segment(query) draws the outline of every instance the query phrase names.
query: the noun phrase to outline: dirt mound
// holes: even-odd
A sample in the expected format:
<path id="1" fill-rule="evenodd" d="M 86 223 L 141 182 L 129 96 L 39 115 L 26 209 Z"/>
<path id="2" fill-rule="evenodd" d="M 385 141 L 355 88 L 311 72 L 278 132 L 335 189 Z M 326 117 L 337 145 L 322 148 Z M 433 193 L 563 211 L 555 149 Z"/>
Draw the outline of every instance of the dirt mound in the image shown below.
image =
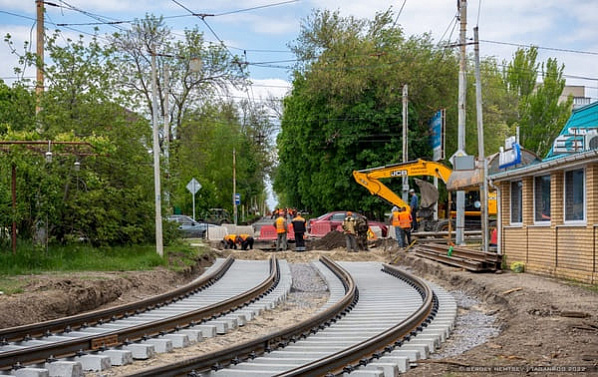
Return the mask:
<path id="1" fill-rule="evenodd" d="M 163 268 L 158 268 L 151 271 L 95 272 L 91 272 L 54 275 L 42 275 L 34 277 L 24 276 L 29 282 L 24 288 L 25 293 L 10 295 L 0 295 L 0 328 L 12 327 L 69 316 L 87 311 L 115 306 L 142 299 L 169 291 L 188 282 L 213 263 L 213 255 L 198 260 L 196 265 L 177 272 Z"/>
<path id="2" fill-rule="evenodd" d="M 457 366 L 464 368 L 475 366 L 517 366 L 523 369 L 538 366 L 578 366 L 590 374 L 589 369 L 598 364 L 598 347 L 596 341 L 598 322 L 594 313 L 598 299 L 594 286 L 581 287 L 570 283 L 525 273 L 518 274 L 508 271 L 501 273 L 475 273 L 423 259 L 400 251 L 396 258 L 397 263 L 430 281 L 434 281 L 457 294 L 461 292 L 481 300 L 482 304 L 474 308 L 488 315 L 496 316 L 499 322 L 494 325 L 502 332 L 489 341 L 470 349 L 463 353 L 438 360 L 431 360 L 407 372 L 407 376 L 424 377 L 468 374 L 456 373 Z M 577 375 L 585 373 L 554 373 L 554 375 Z M 470 309 L 459 306 L 459 313 L 466 313 Z M 578 317 L 567 317 L 566 312 L 574 312 Z"/>
<path id="3" fill-rule="evenodd" d="M 310 249 L 315 250 L 330 250 L 341 247 L 346 247 L 346 242 L 344 234 L 335 230 L 328 233 L 320 239 L 315 240 L 310 243 Z"/>

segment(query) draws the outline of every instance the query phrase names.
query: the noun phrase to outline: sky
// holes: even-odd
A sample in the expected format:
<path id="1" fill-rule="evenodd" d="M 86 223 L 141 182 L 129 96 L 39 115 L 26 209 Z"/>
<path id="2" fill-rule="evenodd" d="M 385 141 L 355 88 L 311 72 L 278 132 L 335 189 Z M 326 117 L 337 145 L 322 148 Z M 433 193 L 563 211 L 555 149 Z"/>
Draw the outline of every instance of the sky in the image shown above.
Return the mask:
<path id="1" fill-rule="evenodd" d="M 247 68 L 253 83 L 251 92 L 254 100 L 259 101 L 269 96 L 280 98 L 289 90 L 291 81 L 290 70 L 294 57 L 287 46 L 298 38 L 301 25 L 314 9 L 327 9 L 360 18 L 373 18 L 375 14 L 392 8 L 398 16 L 397 22 L 408 36 L 430 33 L 435 41 L 457 41 L 459 29 L 456 25 L 457 1 L 453 0 L 238 0 L 197 1 L 184 0 L 51 0 L 46 7 L 46 28 L 50 30 L 61 29 L 66 37 L 75 38 L 81 33 L 88 39 L 96 26 L 101 34 L 112 33 L 131 27 L 128 23 L 113 25 L 88 25 L 98 22 L 98 18 L 110 21 L 129 21 L 142 18 L 147 14 L 161 15 L 175 34 L 182 34 L 184 29 L 198 26 L 208 41 L 225 44 L 231 53 L 244 57 L 249 64 Z M 538 61 L 544 62 L 550 57 L 565 65 L 564 74 L 568 85 L 585 86 L 585 96 L 594 101 L 598 101 L 598 30 L 595 18 L 598 13 L 598 0 L 468 0 L 467 5 L 467 38 L 473 38 L 473 26 L 479 26 L 481 56 L 494 56 L 500 61 L 510 61 L 517 48 L 533 45 L 540 47 Z M 24 41 L 32 41 L 35 49 L 35 25 L 36 9 L 35 0 L 0 0 L 0 36 L 11 35 L 17 47 L 22 46 Z M 19 63 L 3 37 L 0 41 L 0 77 L 7 82 L 14 81 L 13 67 Z M 190 13 L 207 14 L 203 21 Z M 34 70 L 29 70 L 24 75 L 34 77 Z"/>
<path id="2" fill-rule="evenodd" d="M 428 31 L 435 40 L 456 41 L 458 37 L 458 25 L 452 32 L 457 12 L 456 0 L 295 0 L 228 0 L 208 1 L 174 0 L 52 0 L 58 7 L 47 4 L 46 25 L 48 30 L 61 29 L 67 37 L 75 38 L 81 33 L 89 39 L 94 27 L 100 28 L 100 34 L 117 32 L 121 28 L 128 28 L 131 24 L 107 25 L 73 25 L 99 22 L 92 15 L 108 21 L 129 21 L 142 18 L 147 14 L 161 15 L 176 34 L 182 34 L 183 30 L 197 25 L 209 41 L 223 42 L 233 54 L 246 55 L 247 68 L 254 83 L 253 93 L 256 98 L 265 97 L 268 92 L 279 98 L 289 89 L 291 77 L 289 71 L 294 58 L 288 47 L 298 36 L 301 23 L 315 8 L 337 10 L 344 16 L 350 15 L 360 18 L 371 18 L 377 13 L 392 8 L 398 16 L 397 24 L 401 26 L 407 35 L 420 35 Z M 598 30 L 595 26 L 598 4 L 596 0 L 470 0 L 467 3 L 467 37 L 473 38 L 473 27 L 478 25 L 481 43 L 480 52 L 482 56 L 494 56 L 501 60 L 510 60 L 518 47 L 533 45 L 540 47 L 539 62 L 552 57 L 564 64 L 567 84 L 586 86 L 586 96 L 598 101 Z M 0 0 L 0 36 L 11 34 L 18 48 L 25 41 L 35 41 L 36 0 Z M 12 69 L 17 63 L 17 58 L 11 52 L 7 43 L 0 41 L 0 77 L 9 83 L 14 76 Z M 189 11 L 209 15 L 204 20 L 192 15 Z M 30 71 L 26 73 L 33 78 L 34 72 Z M 55 24 L 71 24 L 59 27 Z"/>

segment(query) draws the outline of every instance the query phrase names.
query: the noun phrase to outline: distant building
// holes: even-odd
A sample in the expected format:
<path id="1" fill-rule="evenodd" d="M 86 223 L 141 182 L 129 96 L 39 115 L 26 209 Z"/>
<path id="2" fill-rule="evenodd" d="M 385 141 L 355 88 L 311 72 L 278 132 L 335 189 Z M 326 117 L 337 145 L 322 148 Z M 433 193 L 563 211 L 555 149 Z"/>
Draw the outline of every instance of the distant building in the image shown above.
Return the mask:
<path id="1" fill-rule="evenodd" d="M 518 168 L 492 174 L 488 177 L 498 189 L 499 207 L 498 223 L 499 235 L 499 249 L 508 264 L 518 261 L 524 262 L 527 271 L 559 277 L 573 279 L 594 284 L 598 282 L 598 101 L 580 108 L 574 109 L 571 116 L 558 137 L 554 140 L 552 149 L 543 161 L 534 162 Z"/>
<path id="2" fill-rule="evenodd" d="M 589 97 L 585 97 L 585 86 L 573 86 L 569 85 L 565 87 L 559 99 L 559 103 L 566 101 L 569 95 L 573 95 L 573 110 L 583 106 L 587 105 L 591 103 L 591 99 Z"/>

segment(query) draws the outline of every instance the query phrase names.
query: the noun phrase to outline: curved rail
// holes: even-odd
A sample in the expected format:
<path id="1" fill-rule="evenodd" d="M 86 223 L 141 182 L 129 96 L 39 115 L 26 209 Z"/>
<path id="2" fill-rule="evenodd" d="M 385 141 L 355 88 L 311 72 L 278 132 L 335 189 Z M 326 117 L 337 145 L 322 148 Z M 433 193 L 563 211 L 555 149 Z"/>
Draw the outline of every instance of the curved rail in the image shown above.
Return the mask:
<path id="1" fill-rule="evenodd" d="M 66 341 L 60 341 L 52 344 L 35 346 L 20 350 L 9 351 L 0 353 L 0 369 L 10 367 L 18 363 L 25 363 L 43 360 L 52 357 L 67 356 L 79 353 L 83 350 L 104 349 L 108 346 L 117 346 L 154 335 L 177 331 L 183 328 L 189 328 L 204 322 L 209 319 L 223 316 L 238 308 L 245 306 L 272 291 L 280 279 L 280 273 L 277 260 L 273 256 L 270 260 L 270 275 L 259 285 L 243 293 L 212 305 L 164 319 L 150 322 L 140 325 L 101 334 L 101 336 L 93 335 Z M 225 273 L 220 270 L 206 277 L 209 285 L 213 284 L 212 278 L 216 275 L 221 275 Z M 153 307 L 164 306 L 159 304 L 153 304 L 156 298 L 141 301 L 150 303 Z M 172 292 L 177 292 L 177 297 L 181 295 L 178 289 Z M 229 257 L 230 262 L 226 268 L 230 267 L 232 261 Z M 176 301 L 170 298 L 170 302 Z"/>
<path id="2" fill-rule="evenodd" d="M 187 374 L 193 376 L 202 371 L 217 370 L 231 364 L 237 364 L 243 361 L 248 360 L 269 352 L 279 347 L 283 347 L 292 342 L 316 332 L 346 315 L 355 305 L 358 299 L 358 291 L 353 279 L 347 271 L 327 257 L 323 256 L 319 259 L 338 276 L 345 287 L 345 296 L 337 303 L 317 315 L 294 326 L 286 328 L 272 334 L 249 341 L 230 348 L 210 353 L 164 366 L 145 370 L 129 375 L 138 377 L 147 376 L 175 376 Z"/>
<path id="3" fill-rule="evenodd" d="M 423 302 L 417 311 L 395 326 L 381 333 L 358 344 L 316 361 L 276 375 L 277 377 L 302 376 L 331 376 L 354 370 L 358 366 L 365 365 L 369 362 L 380 357 L 385 353 L 390 352 L 400 345 L 408 337 L 414 336 L 418 329 L 425 327 L 431 321 L 430 316 L 435 314 L 433 293 L 429 286 L 420 279 L 385 263 L 382 270 L 403 280 L 414 287 L 422 295 Z"/>

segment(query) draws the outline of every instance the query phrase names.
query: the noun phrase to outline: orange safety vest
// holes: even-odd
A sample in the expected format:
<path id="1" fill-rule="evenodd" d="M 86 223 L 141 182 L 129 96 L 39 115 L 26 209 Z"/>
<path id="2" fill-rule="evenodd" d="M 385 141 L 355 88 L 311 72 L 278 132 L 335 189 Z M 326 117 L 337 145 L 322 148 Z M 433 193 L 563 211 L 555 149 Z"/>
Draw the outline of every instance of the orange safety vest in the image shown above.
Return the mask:
<path id="1" fill-rule="evenodd" d="M 277 218 L 275 222 L 276 228 L 276 232 L 279 233 L 285 233 L 287 232 L 286 225 L 286 220 L 284 219 L 285 218 L 281 216 Z"/>
<path id="2" fill-rule="evenodd" d="M 400 213 L 399 211 L 396 211 L 392 212 L 392 223 L 391 225 L 395 227 L 399 227 L 400 226 L 400 222 L 399 217 L 400 217 Z"/>
<path id="3" fill-rule="evenodd" d="M 224 237 L 224 241 L 229 241 L 229 240 L 233 242 L 237 241 L 236 240 L 236 235 L 234 234 L 229 234 Z"/>
<path id="4" fill-rule="evenodd" d="M 404 211 L 399 213 L 399 226 L 404 229 L 410 228 L 411 227 L 412 219 L 410 212 L 406 211 Z"/>
<path id="5" fill-rule="evenodd" d="M 249 237 L 251 236 L 248 234 L 241 234 L 240 233 L 239 238 L 244 241 L 247 240 L 248 236 Z"/>

